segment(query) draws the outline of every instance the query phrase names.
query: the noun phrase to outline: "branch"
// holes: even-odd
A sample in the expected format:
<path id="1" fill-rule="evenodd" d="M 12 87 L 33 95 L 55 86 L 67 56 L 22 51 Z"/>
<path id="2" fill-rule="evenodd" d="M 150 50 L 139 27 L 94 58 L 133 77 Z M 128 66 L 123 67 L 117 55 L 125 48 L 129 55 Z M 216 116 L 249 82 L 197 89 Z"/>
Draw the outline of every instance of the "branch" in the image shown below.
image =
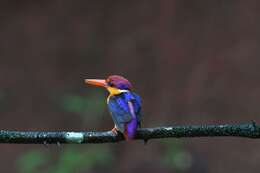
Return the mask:
<path id="1" fill-rule="evenodd" d="M 230 136 L 237 137 L 256 138 L 260 138 L 260 125 L 256 125 L 253 121 L 253 123 L 232 125 L 228 124 L 222 125 L 199 125 L 177 126 L 166 127 L 146 128 L 142 128 L 138 130 L 135 139 L 138 140 L 144 140 L 146 143 L 149 139 L 168 138 L 194 137 L 211 137 Z M 25 132 L 17 131 L 12 131 L 0 130 L 0 143 L 31 144 L 65 144 L 72 143 L 76 144 L 87 143 L 107 143 L 118 142 L 124 140 L 123 134 L 114 135 L 111 131 L 101 132 L 64 132 L 66 131 L 59 132 L 29 131 Z"/>

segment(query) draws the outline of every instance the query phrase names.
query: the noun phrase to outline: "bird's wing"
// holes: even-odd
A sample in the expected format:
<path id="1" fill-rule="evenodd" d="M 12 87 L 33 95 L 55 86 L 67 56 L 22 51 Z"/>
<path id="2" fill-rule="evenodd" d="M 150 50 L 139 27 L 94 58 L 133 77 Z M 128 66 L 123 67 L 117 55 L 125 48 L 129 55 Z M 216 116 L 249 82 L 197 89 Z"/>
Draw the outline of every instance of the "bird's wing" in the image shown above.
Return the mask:
<path id="1" fill-rule="evenodd" d="M 125 123 L 131 122 L 130 121 L 134 118 L 136 118 L 135 114 L 134 105 L 134 98 L 132 94 L 128 93 L 122 93 L 122 94 L 115 96 L 110 97 L 108 104 L 108 106 L 112 116 L 112 118 L 117 128 L 122 132 L 124 132 L 125 128 Z"/>
<path id="2" fill-rule="evenodd" d="M 138 126 L 141 127 L 141 116 L 142 118 L 141 113 L 141 100 L 140 96 L 135 93 L 132 93 L 134 98 L 132 101 L 133 102 L 134 110 L 136 116 L 138 121 Z"/>

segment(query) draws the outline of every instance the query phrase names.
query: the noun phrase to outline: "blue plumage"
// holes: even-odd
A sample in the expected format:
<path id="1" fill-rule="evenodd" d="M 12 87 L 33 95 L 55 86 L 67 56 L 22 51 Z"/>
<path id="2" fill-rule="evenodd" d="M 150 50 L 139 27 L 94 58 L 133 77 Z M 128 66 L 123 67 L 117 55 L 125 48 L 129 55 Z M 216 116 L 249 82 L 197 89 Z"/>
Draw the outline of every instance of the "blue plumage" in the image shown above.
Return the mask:
<path id="1" fill-rule="evenodd" d="M 115 127 L 111 130 L 115 135 L 119 131 L 123 133 L 126 140 L 133 139 L 136 133 L 137 127 L 141 125 L 141 98 L 136 94 L 132 90 L 132 86 L 130 82 L 125 78 L 121 76 L 117 75 L 112 75 L 105 79 L 86 79 L 85 82 L 92 85 L 100 86 L 106 88 L 109 93 L 107 100 L 108 107 L 115 125 Z"/>
<path id="2" fill-rule="evenodd" d="M 136 94 L 132 92 L 128 91 L 130 92 L 124 92 L 118 95 L 111 96 L 108 101 L 108 107 L 111 113 L 112 117 L 113 120 L 117 128 L 123 133 L 125 132 L 125 125 L 130 122 L 133 121 L 135 121 L 131 123 L 140 126 L 141 122 L 141 117 L 140 113 L 141 109 L 141 101 L 140 97 Z M 134 111 L 134 115 L 132 115 L 129 107 L 128 102 L 131 102 L 133 105 Z M 137 127 L 132 127 L 135 128 Z"/>

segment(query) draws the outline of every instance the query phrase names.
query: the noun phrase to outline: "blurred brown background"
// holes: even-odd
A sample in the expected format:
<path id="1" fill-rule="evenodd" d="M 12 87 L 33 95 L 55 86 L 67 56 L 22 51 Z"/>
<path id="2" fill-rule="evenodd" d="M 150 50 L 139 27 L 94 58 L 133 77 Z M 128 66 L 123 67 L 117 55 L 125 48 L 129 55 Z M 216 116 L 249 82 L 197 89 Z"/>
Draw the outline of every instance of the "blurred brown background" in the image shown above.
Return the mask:
<path id="1" fill-rule="evenodd" d="M 63 1 L 59 0 L 45 1 L 0 1 L 0 129 L 13 130 L 66 130 L 70 131 L 95 130 L 108 130 L 114 126 L 106 109 L 105 98 L 107 93 L 101 89 L 84 85 L 83 78 L 104 78 L 111 74 L 119 74 L 125 76 L 133 83 L 136 92 L 142 96 L 143 104 L 144 127 L 168 125 L 238 123 L 254 120 L 259 123 L 260 81 L 259 67 L 260 63 L 260 22 L 259 1 L 208 1 L 204 0 L 190 1 L 167 0 L 163 1 Z M 172 172 L 185 173 L 256 172 L 260 170 L 260 141 L 237 138 L 188 138 L 180 139 L 152 140 L 146 146 L 140 141 L 129 143 L 91 145 L 63 145 L 59 147 L 54 145 L 46 148 L 42 145 L 0 145 L 1 159 L 0 172 L 11 173 L 38 173 L 125 172 L 160 172 L 165 173 Z"/>

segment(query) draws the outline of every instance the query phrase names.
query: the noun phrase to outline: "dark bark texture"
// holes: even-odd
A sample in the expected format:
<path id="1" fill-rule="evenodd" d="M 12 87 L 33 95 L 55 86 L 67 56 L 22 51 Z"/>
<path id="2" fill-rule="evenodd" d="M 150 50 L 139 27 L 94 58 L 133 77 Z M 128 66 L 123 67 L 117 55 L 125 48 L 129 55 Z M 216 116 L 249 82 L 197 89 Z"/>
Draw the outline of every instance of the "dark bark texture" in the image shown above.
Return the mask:
<path id="1" fill-rule="evenodd" d="M 260 125 L 256 125 L 253 121 L 252 123 L 231 125 L 232 124 L 216 125 L 189 125 L 164 127 L 148 128 L 142 128 L 138 130 L 135 139 L 138 140 L 143 140 L 146 142 L 151 139 L 166 138 L 172 138 L 195 137 L 221 137 L 227 136 L 253 138 L 260 138 Z M 14 131 L 0 130 L 0 143 L 21 144 L 66 144 L 73 143 L 77 144 L 88 143 L 111 143 L 125 140 L 122 134 L 115 135 L 111 131 L 99 132 L 68 132 L 62 131 L 58 132 L 32 131 Z"/>

